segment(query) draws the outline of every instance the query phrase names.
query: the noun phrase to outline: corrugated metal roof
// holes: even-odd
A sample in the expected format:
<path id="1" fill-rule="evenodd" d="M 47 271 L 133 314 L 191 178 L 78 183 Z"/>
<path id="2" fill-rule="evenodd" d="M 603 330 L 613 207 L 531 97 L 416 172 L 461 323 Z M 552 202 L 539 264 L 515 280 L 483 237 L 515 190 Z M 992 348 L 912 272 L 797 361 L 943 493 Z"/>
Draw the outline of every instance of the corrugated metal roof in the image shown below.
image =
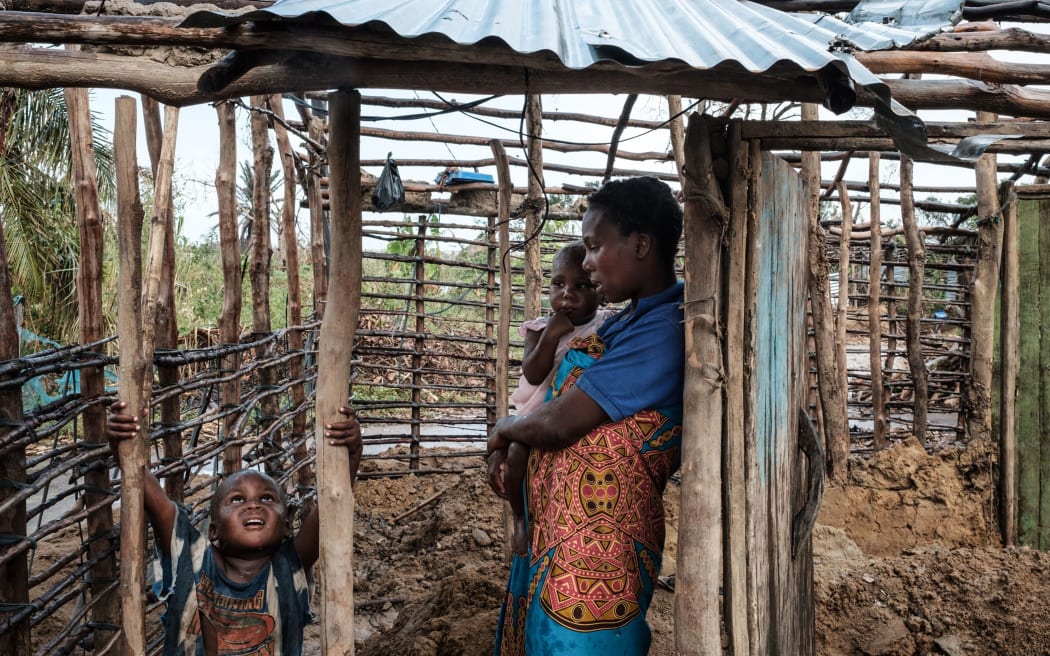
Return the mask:
<path id="1" fill-rule="evenodd" d="M 843 20 L 831 15 L 818 13 L 798 14 L 796 17 L 813 22 L 814 31 L 806 34 L 808 38 L 823 41 L 835 48 L 850 48 L 865 51 L 880 50 L 905 47 L 917 41 L 937 33 L 961 20 L 964 0 L 864 0 Z"/>
<path id="2" fill-rule="evenodd" d="M 846 70 L 824 40 L 806 35 L 813 28 L 809 22 L 754 3 L 735 0 L 632 0 L 624 3 L 605 0 L 542 0 L 497 2 L 482 0 L 279 0 L 268 9 L 235 15 L 204 11 L 191 14 L 183 24 L 189 26 L 209 26 L 270 19 L 313 21 L 334 21 L 346 27 L 385 25 L 401 37 L 412 38 L 427 35 L 442 35 L 458 45 L 470 45 L 496 38 L 518 53 L 550 52 L 569 69 L 584 69 L 598 62 L 615 62 L 627 67 L 656 62 L 679 61 L 699 71 L 727 66 L 763 74 L 775 66 L 790 63 L 809 73 L 831 66 Z"/>
<path id="3" fill-rule="evenodd" d="M 518 54 L 551 53 L 569 69 L 582 70 L 601 62 L 631 68 L 659 62 L 671 66 L 678 62 L 691 69 L 725 71 L 729 74 L 802 72 L 814 75 L 829 92 L 824 105 L 843 111 L 853 105 L 852 89 L 843 80 L 850 81 L 876 95 L 875 118 L 902 150 L 916 159 L 949 159 L 927 147 L 924 126 L 916 116 L 890 98 L 887 85 L 848 54 L 831 47 L 842 44 L 841 30 L 830 30 L 814 23 L 811 16 L 794 15 L 745 0 L 514 0 L 279 0 L 268 9 L 236 14 L 202 11 L 188 15 L 181 25 L 189 27 L 214 27 L 249 22 L 337 23 L 348 29 L 348 39 L 360 29 L 371 35 L 391 30 L 392 37 L 407 40 L 423 36 L 440 36 L 459 46 L 502 43 Z M 914 13 L 904 11 L 902 2 L 882 0 L 899 7 L 897 23 L 905 24 Z M 958 0 L 923 0 L 939 6 Z"/>

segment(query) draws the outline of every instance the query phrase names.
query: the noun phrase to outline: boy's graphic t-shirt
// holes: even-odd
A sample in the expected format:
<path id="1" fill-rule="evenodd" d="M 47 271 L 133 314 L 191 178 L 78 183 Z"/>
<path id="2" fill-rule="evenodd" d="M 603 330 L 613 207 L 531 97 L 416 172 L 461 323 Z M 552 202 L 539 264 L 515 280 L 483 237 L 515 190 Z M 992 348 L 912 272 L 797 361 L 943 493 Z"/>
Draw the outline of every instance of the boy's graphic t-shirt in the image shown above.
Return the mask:
<path id="1" fill-rule="evenodd" d="M 274 554 L 269 565 L 252 581 L 240 583 L 228 579 L 219 568 L 206 537 L 193 526 L 185 509 L 179 507 L 170 547 L 170 558 L 160 553 L 154 564 L 160 570 L 155 577 L 159 584 L 158 597 L 168 603 L 162 619 L 165 629 L 164 656 L 199 656 L 205 653 L 200 621 L 201 613 L 206 616 L 216 631 L 219 654 L 223 656 L 299 656 L 302 651 L 304 627 L 314 619 L 310 610 L 307 580 L 292 539 L 285 540 Z"/>

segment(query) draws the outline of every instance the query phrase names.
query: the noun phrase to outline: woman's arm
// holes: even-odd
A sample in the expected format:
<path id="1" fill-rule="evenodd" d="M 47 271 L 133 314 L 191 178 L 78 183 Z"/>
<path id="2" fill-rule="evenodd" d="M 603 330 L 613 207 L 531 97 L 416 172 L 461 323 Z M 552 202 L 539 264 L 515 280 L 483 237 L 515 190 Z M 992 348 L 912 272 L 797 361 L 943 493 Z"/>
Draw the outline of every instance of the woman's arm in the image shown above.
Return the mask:
<path id="1" fill-rule="evenodd" d="M 506 448 L 511 442 L 519 442 L 529 446 L 547 450 L 560 449 L 575 443 L 597 426 L 609 420 L 606 412 L 584 392 L 572 387 L 560 396 L 525 416 L 510 416 L 500 420 L 489 433 L 488 452 Z"/>

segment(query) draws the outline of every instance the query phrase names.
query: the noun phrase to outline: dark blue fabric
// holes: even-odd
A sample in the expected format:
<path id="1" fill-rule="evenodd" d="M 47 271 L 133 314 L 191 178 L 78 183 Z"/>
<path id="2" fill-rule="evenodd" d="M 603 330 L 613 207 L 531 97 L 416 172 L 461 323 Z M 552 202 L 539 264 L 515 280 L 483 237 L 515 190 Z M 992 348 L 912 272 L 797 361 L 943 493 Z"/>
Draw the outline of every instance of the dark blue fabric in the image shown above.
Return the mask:
<path id="1" fill-rule="evenodd" d="M 607 347 L 604 356 L 583 374 L 576 386 L 598 404 L 612 421 L 618 421 L 645 409 L 681 406 L 684 377 L 684 345 L 683 316 L 684 283 L 678 282 L 661 293 L 640 299 L 633 313 L 628 307 L 607 320 L 597 331 Z"/>

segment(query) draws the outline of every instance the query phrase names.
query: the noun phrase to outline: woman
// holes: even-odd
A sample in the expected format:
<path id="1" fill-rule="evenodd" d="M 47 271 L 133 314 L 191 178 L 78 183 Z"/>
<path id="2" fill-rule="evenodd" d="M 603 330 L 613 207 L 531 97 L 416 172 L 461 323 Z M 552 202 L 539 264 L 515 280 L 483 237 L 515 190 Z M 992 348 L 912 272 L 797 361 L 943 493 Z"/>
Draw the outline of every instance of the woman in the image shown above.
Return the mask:
<path id="1" fill-rule="evenodd" d="M 508 417 L 495 424 L 488 441 L 490 486 L 503 497 L 506 447 L 514 441 L 533 448 L 525 486 L 530 535 L 529 553 L 514 558 L 497 636 L 496 654 L 646 654 L 652 638 L 645 619 L 662 557 L 664 530 L 662 492 L 669 477 L 679 467 L 684 345 L 682 322 L 683 285 L 676 279 L 674 261 L 682 226 L 682 212 L 666 183 L 646 177 L 608 183 L 590 197 L 581 232 L 587 253 L 583 266 L 596 288 L 610 303 L 630 302 L 626 308 L 606 321 L 593 336 L 577 339 L 563 360 L 555 381 L 557 397 L 525 417 Z"/>

